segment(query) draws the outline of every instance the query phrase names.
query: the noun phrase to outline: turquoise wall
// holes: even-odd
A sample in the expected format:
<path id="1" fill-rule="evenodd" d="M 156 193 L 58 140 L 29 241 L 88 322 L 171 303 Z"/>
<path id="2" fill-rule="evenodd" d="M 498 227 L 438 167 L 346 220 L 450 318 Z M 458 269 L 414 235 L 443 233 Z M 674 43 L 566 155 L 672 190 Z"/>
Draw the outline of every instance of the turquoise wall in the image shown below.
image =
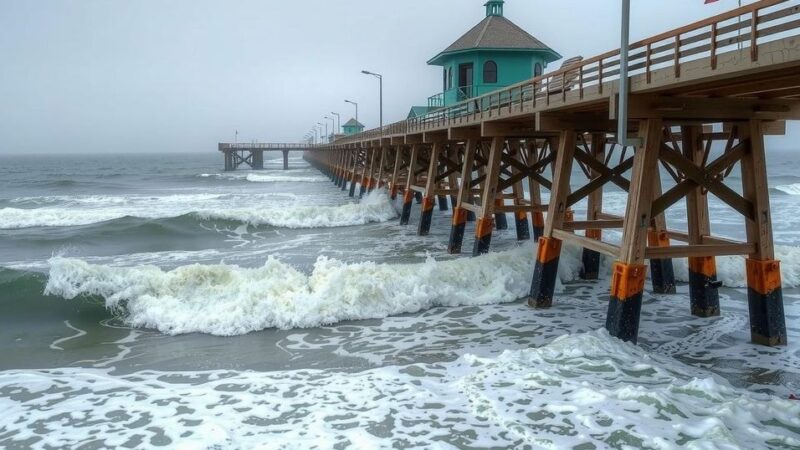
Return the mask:
<path id="1" fill-rule="evenodd" d="M 363 127 L 345 126 L 343 126 L 343 131 L 346 136 L 349 136 L 360 133 L 363 131 Z"/>
<path id="2" fill-rule="evenodd" d="M 466 99 L 459 95 L 458 82 L 458 68 L 461 64 L 474 63 L 472 96 L 478 96 L 533 78 L 535 63 L 541 64 L 543 71 L 546 66 L 544 55 L 539 53 L 504 51 L 478 51 L 476 52 L 467 52 L 450 56 L 444 59 L 443 64 L 444 70 L 451 69 L 453 74 L 452 79 L 452 87 L 443 91 L 444 106 L 449 106 Z M 497 83 L 486 83 L 483 79 L 483 69 L 484 63 L 491 60 L 497 64 Z"/>

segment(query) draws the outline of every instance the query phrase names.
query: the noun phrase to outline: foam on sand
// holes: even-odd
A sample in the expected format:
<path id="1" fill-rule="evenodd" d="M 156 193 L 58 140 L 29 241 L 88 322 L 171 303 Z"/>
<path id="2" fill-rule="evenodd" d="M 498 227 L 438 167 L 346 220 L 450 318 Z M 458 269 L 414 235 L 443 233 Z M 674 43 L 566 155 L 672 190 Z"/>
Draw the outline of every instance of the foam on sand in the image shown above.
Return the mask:
<path id="1" fill-rule="evenodd" d="M 496 358 L 463 357 L 453 362 L 384 367 L 351 373 L 315 370 L 265 372 L 141 372 L 116 377 L 108 370 L 67 369 L 0 372 L 0 406 L 6 414 L 0 416 L 0 445 L 17 444 L 76 447 L 92 443 L 109 447 L 157 445 L 185 448 L 261 448 L 267 441 L 270 448 L 390 448 L 399 442 L 411 448 L 576 448 L 650 448 L 669 449 L 790 448 L 800 446 L 800 403 L 738 389 L 703 370 L 690 368 L 670 358 L 651 355 L 636 346 L 620 342 L 602 331 L 564 336 L 542 347 L 505 352 Z"/>

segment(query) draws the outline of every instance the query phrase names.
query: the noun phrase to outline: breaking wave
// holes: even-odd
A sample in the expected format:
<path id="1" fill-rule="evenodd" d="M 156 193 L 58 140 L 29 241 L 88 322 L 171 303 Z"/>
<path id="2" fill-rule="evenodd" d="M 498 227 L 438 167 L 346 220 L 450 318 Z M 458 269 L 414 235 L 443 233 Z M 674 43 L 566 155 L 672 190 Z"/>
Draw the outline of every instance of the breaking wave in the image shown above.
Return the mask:
<path id="1" fill-rule="evenodd" d="M 350 226 L 392 220 L 397 214 L 386 193 L 381 191 L 374 191 L 357 203 L 350 203 L 338 206 L 289 206 L 278 208 L 244 207 L 237 208 L 224 206 L 226 195 L 220 194 L 196 195 L 183 195 L 147 198 L 110 197 L 98 196 L 71 200 L 67 197 L 41 197 L 17 200 L 16 203 L 46 205 L 38 208 L 22 208 L 10 207 L 0 208 L 0 229 L 17 229 L 37 227 L 59 227 L 80 226 L 132 218 L 145 219 L 168 219 L 191 216 L 198 220 L 218 220 L 231 221 L 253 225 L 265 225 L 290 228 L 313 228 Z M 221 206 L 210 208 L 204 206 L 214 201 Z M 288 196 L 283 194 L 274 194 L 273 197 Z M 50 205 L 54 202 L 65 202 L 59 205 Z"/>
<path id="2" fill-rule="evenodd" d="M 309 276 L 288 265 L 270 257 L 260 269 L 223 265 L 189 265 L 166 271 L 154 266 L 141 266 L 128 268 L 93 265 L 80 260 L 57 257 L 50 260 L 50 271 L 45 293 L 71 299 L 85 295 L 102 297 L 109 309 L 118 311 L 131 326 L 157 329 L 168 334 L 200 332 L 218 335 L 237 335 L 268 328 L 308 328 L 350 320 L 375 319 L 403 313 L 411 313 L 437 306 L 477 305 L 514 301 L 527 292 L 532 274 L 532 247 L 526 246 L 512 251 L 450 261 L 436 261 L 430 258 L 425 263 L 398 265 L 364 263 L 348 264 L 324 257 L 317 260 Z"/>
<path id="3" fill-rule="evenodd" d="M 785 194 L 794 195 L 800 195 L 800 183 L 793 183 L 795 184 L 783 185 L 775 186 L 773 189 Z"/>
<path id="4" fill-rule="evenodd" d="M 331 181 L 322 176 L 302 176 L 280 175 L 268 175 L 251 173 L 246 175 L 245 179 L 250 182 L 263 183 L 288 182 L 294 182 L 313 183 Z"/>
<path id="5" fill-rule="evenodd" d="M 83 296 L 96 296 L 103 299 L 107 308 L 117 311 L 131 326 L 156 329 L 167 334 L 199 332 L 217 335 L 238 335 L 269 328 L 308 328 L 350 320 L 376 319 L 404 313 L 412 313 L 438 306 L 464 306 L 510 302 L 526 296 L 530 288 L 535 251 L 531 243 L 510 251 L 493 253 L 476 258 L 439 261 L 429 258 L 423 263 L 409 264 L 346 263 L 325 257 L 319 257 L 309 275 L 272 257 L 260 268 L 244 268 L 232 265 L 189 265 L 167 270 L 154 266 L 118 267 L 91 264 L 79 259 L 56 257 L 49 261 L 50 269 L 45 293 L 71 299 Z M 719 279 L 728 287 L 744 287 L 744 259 L 735 257 L 717 258 Z M 559 292 L 563 289 L 562 283 L 577 279 L 581 265 L 581 249 L 567 244 L 562 251 L 559 267 Z M 784 287 L 797 287 L 800 283 L 800 267 L 786 260 L 800 258 L 800 248 L 778 247 L 778 256 L 785 258 L 782 266 Z M 685 260 L 676 259 L 676 278 L 684 282 L 689 278 Z M 603 269 L 607 279 L 611 260 L 604 260 Z"/>
<path id="6" fill-rule="evenodd" d="M 388 195 L 385 191 L 374 191 L 356 203 L 351 203 L 339 206 L 299 206 L 284 208 L 267 209 L 259 208 L 236 208 L 197 212 L 195 213 L 199 218 L 209 220 L 230 220 L 256 226 L 265 225 L 286 228 L 321 228 L 351 226 L 388 221 L 397 217 L 397 212 L 391 202 Z"/>

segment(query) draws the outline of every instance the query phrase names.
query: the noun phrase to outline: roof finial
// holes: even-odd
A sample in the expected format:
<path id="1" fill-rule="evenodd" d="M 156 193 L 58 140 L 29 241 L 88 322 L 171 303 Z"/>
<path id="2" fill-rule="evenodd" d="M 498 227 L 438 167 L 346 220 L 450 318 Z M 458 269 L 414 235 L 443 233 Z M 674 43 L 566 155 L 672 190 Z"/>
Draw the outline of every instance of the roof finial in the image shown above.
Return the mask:
<path id="1" fill-rule="evenodd" d="M 503 16 L 503 10 L 504 0 L 490 0 L 484 5 L 486 8 L 486 13 L 487 17 L 492 16 Z"/>

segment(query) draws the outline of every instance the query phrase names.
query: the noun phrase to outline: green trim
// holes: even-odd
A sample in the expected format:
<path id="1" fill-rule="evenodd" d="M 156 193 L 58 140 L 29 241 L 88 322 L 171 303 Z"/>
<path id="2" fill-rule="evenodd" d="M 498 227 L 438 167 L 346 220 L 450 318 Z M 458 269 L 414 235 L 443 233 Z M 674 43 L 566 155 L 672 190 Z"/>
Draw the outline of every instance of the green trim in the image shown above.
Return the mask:
<path id="1" fill-rule="evenodd" d="M 428 65 L 443 66 L 442 62 L 442 58 L 470 53 L 487 52 L 529 53 L 543 53 L 547 56 L 544 58 L 547 63 L 553 62 L 563 58 L 563 56 L 551 49 L 522 49 L 500 48 L 473 48 L 469 49 L 449 52 L 442 52 L 427 62 Z"/>

